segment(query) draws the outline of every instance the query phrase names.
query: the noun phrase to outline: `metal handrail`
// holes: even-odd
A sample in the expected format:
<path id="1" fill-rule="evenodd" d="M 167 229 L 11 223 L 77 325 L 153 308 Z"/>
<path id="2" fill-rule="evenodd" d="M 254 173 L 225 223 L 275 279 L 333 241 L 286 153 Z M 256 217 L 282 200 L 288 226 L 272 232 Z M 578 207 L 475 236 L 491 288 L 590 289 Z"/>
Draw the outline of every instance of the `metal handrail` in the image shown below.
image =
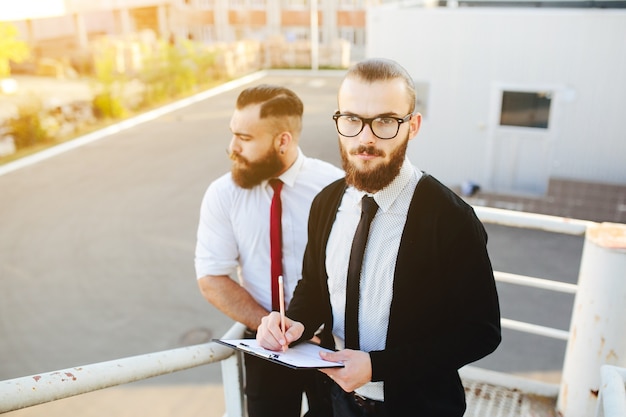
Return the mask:
<path id="1" fill-rule="evenodd" d="M 141 355 L 13 379 L 0 382 L 0 413 L 11 411 L 89 392 L 221 361 L 227 415 L 232 416 L 243 415 L 242 371 L 240 358 L 230 349 L 215 342 Z M 536 229 L 575 235 L 584 235 L 586 227 L 596 223 L 551 216 L 482 207 L 474 207 L 477 214 L 483 222 L 515 227 Z M 576 293 L 577 285 L 496 271 L 494 275 L 497 281 L 567 293 Z M 502 318 L 502 326 L 519 331 L 567 340 L 569 332 L 562 330 Z M 233 339 L 242 337 L 244 327 L 241 323 L 235 323 L 223 337 Z"/>
<path id="2" fill-rule="evenodd" d="M 602 383 L 599 395 L 595 417 L 622 417 L 626 416 L 626 368 L 622 368 L 610 365 L 603 365 L 601 368 L 601 381 Z"/>
<path id="3" fill-rule="evenodd" d="M 233 355 L 233 350 L 221 344 L 211 342 L 203 344 L 139 355 L 130 357 L 17 378 L 0 382 L 0 413 L 11 411 L 77 395 L 187 369 L 224 360 Z M 243 332 L 244 325 L 237 323 L 229 329 L 224 338 L 238 338 Z"/>
<path id="4" fill-rule="evenodd" d="M 578 287 L 577 285 L 558 281 L 554 281 L 541 278 L 532 277 L 508 273 L 498 271 L 494 271 L 494 276 L 497 281 L 519 285 L 523 286 L 549 290 L 558 292 L 574 294 L 577 292 Z"/>
<path id="5" fill-rule="evenodd" d="M 578 285 L 557 281 L 553 281 L 541 278 L 532 277 L 508 273 L 498 271 L 494 271 L 495 281 L 508 283 L 522 286 L 538 288 L 557 292 L 575 294 L 578 288 Z M 569 331 L 554 328 L 505 318 L 501 318 L 501 327 L 509 329 L 537 335 L 567 341 L 569 337 Z"/>
<path id="6" fill-rule="evenodd" d="M 488 207 L 480 206 L 473 206 L 474 210 L 481 221 L 489 223 L 521 228 L 526 228 L 566 234 L 583 236 L 589 226 L 597 224 L 595 222 L 556 216 L 534 213 L 529 213 Z"/>
<path id="7" fill-rule="evenodd" d="M 584 235 L 588 227 L 597 224 L 594 222 L 534 213 L 529 213 L 479 206 L 473 206 L 476 213 L 482 222 L 513 227 L 526 228 L 573 235 Z M 495 281 L 565 293 L 576 294 L 578 285 L 534 277 L 520 275 L 498 271 L 494 271 Z M 501 327 L 532 334 L 563 340 L 569 340 L 569 331 L 509 319 L 501 318 Z"/>

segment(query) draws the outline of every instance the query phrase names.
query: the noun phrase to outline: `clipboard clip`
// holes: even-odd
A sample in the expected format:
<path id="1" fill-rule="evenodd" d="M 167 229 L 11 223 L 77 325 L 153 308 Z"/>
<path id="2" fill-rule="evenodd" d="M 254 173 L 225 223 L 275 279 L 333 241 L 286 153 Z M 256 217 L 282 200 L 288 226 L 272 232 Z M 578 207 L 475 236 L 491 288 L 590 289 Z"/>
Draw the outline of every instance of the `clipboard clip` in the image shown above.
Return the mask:
<path id="1" fill-rule="evenodd" d="M 260 352 L 257 350 L 252 349 L 250 346 L 244 343 L 239 343 L 240 348 L 255 355 L 257 355 L 262 356 L 269 359 L 277 360 L 280 358 L 280 354 L 271 352 Z"/>

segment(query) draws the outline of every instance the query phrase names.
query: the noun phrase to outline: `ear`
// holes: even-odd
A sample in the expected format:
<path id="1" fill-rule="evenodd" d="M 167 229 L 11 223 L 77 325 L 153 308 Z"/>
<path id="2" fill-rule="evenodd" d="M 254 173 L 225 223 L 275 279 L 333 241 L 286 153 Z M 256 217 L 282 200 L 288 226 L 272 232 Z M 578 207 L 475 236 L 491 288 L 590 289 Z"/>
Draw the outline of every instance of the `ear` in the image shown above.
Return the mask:
<path id="1" fill-rule="evenodd" d="M 418 133 L 421 126 L 422 119 L 422 115 L 420 113 L 416 112 L 411 118 L 409 122 L 409 140 L 413 139 Z"/>
<path id="2" fill-rule="evenodd" d="M 281 154 L 284 154 L 290 146 L 293 140 L 293 137 L 290 132 L 286 131 L 280 133 L 277 138 L 277 145 L 279 150 Z"/>

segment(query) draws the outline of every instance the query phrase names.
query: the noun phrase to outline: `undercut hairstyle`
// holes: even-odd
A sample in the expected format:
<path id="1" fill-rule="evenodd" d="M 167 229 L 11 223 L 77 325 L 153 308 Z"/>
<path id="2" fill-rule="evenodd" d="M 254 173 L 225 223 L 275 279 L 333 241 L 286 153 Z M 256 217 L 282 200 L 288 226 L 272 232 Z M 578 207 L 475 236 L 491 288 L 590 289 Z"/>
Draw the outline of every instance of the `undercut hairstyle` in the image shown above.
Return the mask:
<path id="1" fill-rule="evenodd" d="M 266 84 L 262 84 L 256 86 L 250 87 L 242 91 L 238 97 L 236 103 L 236 108 L 240 110 L 250 105 L 261 104 L 259 116 L 261 119 L 272 118 L 276 120 L 275 125 L 278 130 L 288 130 L 293 134 L 299 135 L 302 129 L 302 118 L 304 106 L 300 98 L 291 90 L 281 86 Z"/>
<path id="2" fill-rule="evenodd" d="M 373 58 L 358 62 L 351 67 L 345 75 L 345 79 L 352 78 L 361 80 L 370 83 L 381 81 L 386 81 L 398 78 L 402 79 L 406 86 L 410 107 L 410 112 L 414 113 L 416 104 L 416 91 L 413 79 L 405 68 L 393 60 L 382 58 Z"/>

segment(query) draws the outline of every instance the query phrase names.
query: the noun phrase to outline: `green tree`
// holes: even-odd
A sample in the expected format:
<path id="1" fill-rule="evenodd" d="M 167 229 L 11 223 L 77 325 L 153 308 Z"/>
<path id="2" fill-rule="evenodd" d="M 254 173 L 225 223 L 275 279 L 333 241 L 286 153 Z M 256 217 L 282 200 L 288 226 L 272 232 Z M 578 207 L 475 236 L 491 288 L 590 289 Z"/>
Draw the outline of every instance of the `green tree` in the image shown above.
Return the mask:
<path id="1" fill-rule="evenodd" d="M 9 61 L 21 62 L 27 58 L 30 54 L 28 46 L 25 42 L 17 39 L 18 31 L 15 26 L 7 23 L 0 22 L 0 78 L 6 77 L 10 75 L 10 68 Z"/>

